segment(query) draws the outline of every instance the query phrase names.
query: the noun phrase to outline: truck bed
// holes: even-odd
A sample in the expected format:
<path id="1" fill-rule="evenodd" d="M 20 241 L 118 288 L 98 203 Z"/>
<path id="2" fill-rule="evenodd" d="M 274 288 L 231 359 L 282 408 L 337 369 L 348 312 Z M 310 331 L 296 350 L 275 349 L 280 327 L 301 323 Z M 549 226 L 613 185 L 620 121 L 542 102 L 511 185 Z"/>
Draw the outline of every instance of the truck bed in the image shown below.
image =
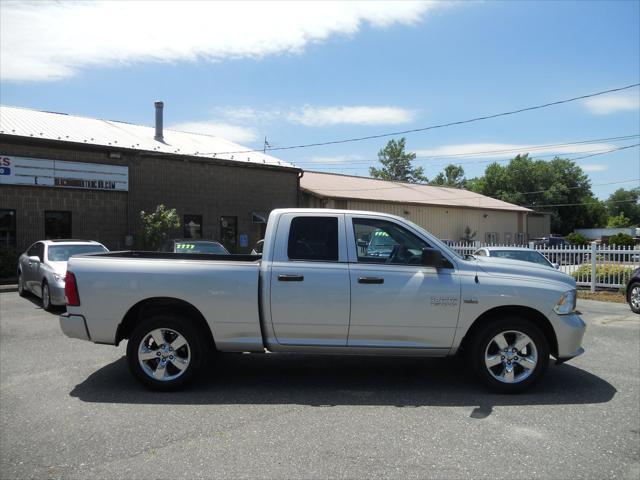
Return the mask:
<path id="1" fill-rule="evenodd" d="M 117 328 L 131 309 L 142 302 L 160 299 L 170 299 L 186 303 L 197 309 L 210 326 L 217 346 L 228 351 L 263 350 L 262 336 L 260 326 L 258 289 L 259 283 L 260 255 L 228 255 L 125 251 L 92 255 L 76 256 L 69 258 L 68 271 L 73 272 L 79 285 L 80 307 L 68 306 L 69 314 L 77 312 L 84 315 L 91 340 L 100 343 L 114 344 Z"/>

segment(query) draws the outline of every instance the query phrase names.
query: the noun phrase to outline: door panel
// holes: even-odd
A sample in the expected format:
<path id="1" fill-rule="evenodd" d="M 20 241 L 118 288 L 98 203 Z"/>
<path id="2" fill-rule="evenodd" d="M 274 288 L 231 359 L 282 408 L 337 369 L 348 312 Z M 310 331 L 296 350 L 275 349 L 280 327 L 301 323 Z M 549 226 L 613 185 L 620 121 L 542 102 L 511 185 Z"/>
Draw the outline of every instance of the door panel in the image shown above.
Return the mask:
<path id="1" fill-rule="evenodd" d="M 273 264 L 271 276 L 271 314 L 274 331 L 278 342 L 285 345 L 323 345 L 346 346 L 349 324 L 349 274 L 348 265 L 339 263 L 323 264 L 312 262 L 289 262 Z"/>
<path id="2" fill-rule="evenodd" d="M 348 345 L 353 346 L 425 348 L 449 348 L 453 340 L 458 317 L 460 288 L 457 274 L 452 270 L 405 266 L 351 264 L 351 312 Z M 360 278 L 369 278 L 382 279 L 384 283 L 363 283 Z"/>
<path id="3" fill-rule="evenodd" d="M 458 318 L 460 295 L 459 278 L 454 264 L 448 261 L 446 269 L 421 266 L 423 249 L 435 247 L 431 241 L 399 222 L 373 216 L 363 218 L 353 215 L 346 218 L 350 265 L 351 309 L 348 346 L 364 347 L 429 348 L 450 348 L 453 341 Z"/>
<path id="4" fill-rule="evenodd" d="M 285 345 L 346 346 L 349 326 L 350 305 L 349 266 L 347 261 L 344 222 L 344 215 L 317 213 L 287 214 L 280 217 L 277 229 L 274 256 L 270 277 L 271 322 L 277 342 Z"/>

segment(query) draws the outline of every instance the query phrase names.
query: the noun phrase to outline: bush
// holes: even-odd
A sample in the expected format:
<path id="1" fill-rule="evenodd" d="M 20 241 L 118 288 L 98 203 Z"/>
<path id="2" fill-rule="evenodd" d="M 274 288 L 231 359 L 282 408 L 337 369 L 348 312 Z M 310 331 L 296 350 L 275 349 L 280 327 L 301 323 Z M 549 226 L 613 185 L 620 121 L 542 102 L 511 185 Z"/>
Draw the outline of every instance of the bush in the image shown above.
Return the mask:
<path id="1" fill-rule="evenodd" d="M 634 271 L 634 267 L 627 267 L 620 265 L 596 265 L 596 283 L 609 284 L 626 284 L 630 278 L 633 271 Z M 580 281 L 591 282 L 591 264 L 584 264 L 571 274 L 576 281 Z"/>
<path id="2" fill-rule="evenodd" d="M 635 245 L 635 241 L 633 237 L 627 234 L 622 233 L 618 233 L 618 234 L 610 236 L 607 242 L 608 245 L 614 245 L 619 246 L 632 247 Z"/>
<path id="3" fill-rule="evenodd" d="M 160 203 L 154 212 L 148 213 L 144 211 L 140 211 L 141 233 L 139 243 L 142 248 L 148 250 L 157 250 L 168 237 L 169 235 L 180 227 L 180 221 L 175 209 L 169 209 Z"/>
<path id="4" fill-rule="evenodd" d="M 583 235 L 579 233 L 569 233 L 565 238 L 566 241 L 573 245 L 584 246 L 589 244 L 590 243 L 588 239 Z"/>
<path id="5" fill-rule="evenodd" d="M 0 279 L 13 278 L 17 276 L 18 259 L 21 254 L 14 249 L 0 248 Z"/>

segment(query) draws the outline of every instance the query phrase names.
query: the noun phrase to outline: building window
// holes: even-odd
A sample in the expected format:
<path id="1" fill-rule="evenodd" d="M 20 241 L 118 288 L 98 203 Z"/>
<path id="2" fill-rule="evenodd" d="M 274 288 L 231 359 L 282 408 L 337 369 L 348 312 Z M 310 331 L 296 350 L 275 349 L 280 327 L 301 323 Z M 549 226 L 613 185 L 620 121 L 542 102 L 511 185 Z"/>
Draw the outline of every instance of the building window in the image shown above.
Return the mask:
<path id="1" fill-rule="evenodd" d="M 45 211 L 45 239 L 58 239 L 71 238 L 72 236 L 71 212 L 65 211 Z"/>
<path id="2" fill-rule="evenodd" d="M 488 244 L 497 244 L 499 239 L 498 238 L 498 233 L 496 232 L 487 232 L 485 235 L 485 242 Z"/>
<path id="3" fill-rule="evenodd" d="M 293 260 L 331 261 L 338 262 L 338 221 L 337 217 L 296 217 L 291 221 L 290 232 L 288 242 L 288 257 Z"/>
<path id="4" fill-rule="evenodd" d="M 6 209 L 0 209 L 0 248 L 16 248 L 16 210 Z"/>
<path id="5" fill-rule="evenodd" d="M 202 238 L 202 215 L 183 215 L 183 238 L 189 238 L 198 239 Z"/>

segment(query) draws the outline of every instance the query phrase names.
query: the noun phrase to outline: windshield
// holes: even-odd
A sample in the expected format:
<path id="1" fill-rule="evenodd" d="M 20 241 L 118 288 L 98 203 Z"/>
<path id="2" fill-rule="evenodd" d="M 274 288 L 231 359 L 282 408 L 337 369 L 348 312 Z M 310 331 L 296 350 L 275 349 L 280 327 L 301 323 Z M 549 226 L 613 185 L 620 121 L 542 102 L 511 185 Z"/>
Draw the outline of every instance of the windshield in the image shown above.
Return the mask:
<path id="1" fill-rule="evenodd" d="M 216 254 L 223 254 L 225 255 L 230 253 L 219 243 L 215 242 L 179 242 L 175 244 L 174 253 L 193 253 Z"/>
<path id="2" fill-rule="evenodd" d="M 88 245 L 61 245 L 49 246 L 48 251 L 48 257 L 49 261 L 58 261 L 67 262 L 70 256 L 91 253 L 104 253 L 109 251 L 104 246 L 96 244 L 92 244 Z"/>
<path id="3" fill-rule="evenodd" d="M 490 256 L 516 260 L 525 261 L 533 263 L 536 263 L 547 266 L 551 266 L 551 263 L 541 254 L 539 252 L 522 250 L 499 250 L 497 251 L 492 251 Z"/>

